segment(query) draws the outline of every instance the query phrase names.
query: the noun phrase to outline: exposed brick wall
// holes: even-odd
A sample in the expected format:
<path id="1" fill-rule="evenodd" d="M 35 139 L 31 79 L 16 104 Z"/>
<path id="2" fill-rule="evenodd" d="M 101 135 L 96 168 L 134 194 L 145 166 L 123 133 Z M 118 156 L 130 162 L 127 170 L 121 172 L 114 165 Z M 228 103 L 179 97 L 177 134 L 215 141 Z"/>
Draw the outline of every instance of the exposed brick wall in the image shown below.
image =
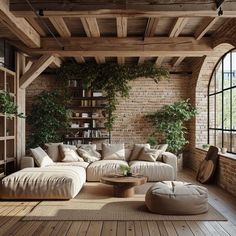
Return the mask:
<path id="1" fill-rule="evenodd" d="M 171 75 L 170 79 L 166 81 L 160 81 L 157 85 L 151 78 L 139 78 L 130 82 L 131 89 L 129 98 L 123 99 L 119 99 L 119 104 L 115 113 L 116 118 L 113 131 L 112 132 L 112 143 L 124 142 L 126 146 L 130 146 L 135 143 L 141 143 L 146 142 L 148 137 L 153 131 L 153 129 L 149 123 L 144 118 L 145 114 L 159 110 L 163 105 L 172 103 L 179 100 L 188 98 L 188 90 L 190 78 L 191 75 Z M 27 89 L 27 100 L 26 98 L 27 106 L 27 112 L 29 114 L 33 97 L 44 90 L 49 90 L 53 89 L 56 83 L 54 76 L 48 75 L 42 75 L 32 83 Z"/>

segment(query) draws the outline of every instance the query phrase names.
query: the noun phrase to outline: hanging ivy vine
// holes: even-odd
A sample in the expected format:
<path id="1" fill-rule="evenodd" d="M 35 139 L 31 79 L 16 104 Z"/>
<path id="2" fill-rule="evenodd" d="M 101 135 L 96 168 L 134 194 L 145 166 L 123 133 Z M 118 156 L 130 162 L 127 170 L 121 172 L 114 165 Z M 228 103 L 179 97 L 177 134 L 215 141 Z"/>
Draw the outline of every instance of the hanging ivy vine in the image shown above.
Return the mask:
<path id="1" fill-rule="evenodd" d="M 66 87 L 68 84 L 68 80 L 78 80 L 83 86 L 84 90 L 89 90 L 89 89 L 102 91 L 106 94 L 108 102 L 106 106 L 107 121 L 105 125 L 109 131 L 111 131 L 115 120 L 114 112 L 118 103 L 118 98 L 120 97 L 124 98 L 129 96 L 130 87 L 128 82 L 139 77 L 152 78 L 157 84 L 160 80 L 169 78 L 169 71 L 163 67 L 159 68 L 150 63 L 145 63 L 141 65 L 121 65 L 114 63 L 98 64 L 89 62 L 91 63 L 78 64 L 74 62 L 68 61 L 63 64 L 57 71 L 58 78 L 62 84 Z"/>

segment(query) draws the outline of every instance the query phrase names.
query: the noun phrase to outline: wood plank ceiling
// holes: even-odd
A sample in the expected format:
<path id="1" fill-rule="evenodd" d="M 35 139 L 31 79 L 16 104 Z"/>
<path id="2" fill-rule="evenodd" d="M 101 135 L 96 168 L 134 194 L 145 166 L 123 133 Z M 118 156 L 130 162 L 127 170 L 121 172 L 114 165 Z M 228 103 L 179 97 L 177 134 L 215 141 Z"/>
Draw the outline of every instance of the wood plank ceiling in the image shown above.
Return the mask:
<path id="1" fill-rule="evenodd" d="M 226 1 L 199 0 L 195 1 L 191 0 L 187 1 L 181 0 L 166 0 L 164 4 L 162 0 L 144 1 L 137 2 L 133 0 L 121 1 L 117 1 L 107 0 L 98 2 L 90 0 L 84 1 L 29 0 L 30 4 L 26 1 L 18 0 L 10 0 L 10 6 L 6 0 L 2 0 L 0 4 L 0 37 L 6 37 L 15 45 L 23 51 L 31 56 L 39 57 L 45 54 L 51 53 L 60 57 L 72 57 L 79 63 L 83 63 L 87 61 L 94 60 L 98 63 L 103 63 L 112 61 L 121 64 L 132 62 L 141 63 L 148 61 L 152 61 L 158 66 L 166 64 L 176 67 L 187 62 L 194 57 L 201 57 L 212 53 L 211 35 L 215 34 L 220 27 L 232 18 L 236 17 L 236 2 Z M 223 12 L 223 16 L 218 16 L 219 6 L 217 2 L 222 5 Z M 6 26 L 9 30 L 2 31 Z"/>

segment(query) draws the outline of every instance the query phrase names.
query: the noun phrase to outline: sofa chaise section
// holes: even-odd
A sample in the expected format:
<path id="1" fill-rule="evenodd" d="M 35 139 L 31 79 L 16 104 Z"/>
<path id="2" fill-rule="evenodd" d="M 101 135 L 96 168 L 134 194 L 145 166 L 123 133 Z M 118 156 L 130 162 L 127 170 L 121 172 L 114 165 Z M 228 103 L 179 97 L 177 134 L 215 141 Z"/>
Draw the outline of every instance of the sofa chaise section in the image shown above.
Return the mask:
<path id="1" fill-rule="evenodd" d="M 77 166 L 65 166 L 61 167 L 57 166 L 55 167 L 27 168 L 23 169 L 12 174 L 6 177 L 2 180 L 1 187 L 1 192 L 0 197 L 3 199 L 70 199 L 75 197 L 80 191 L 86 181 L 86 173 L 85 168 Z"/>

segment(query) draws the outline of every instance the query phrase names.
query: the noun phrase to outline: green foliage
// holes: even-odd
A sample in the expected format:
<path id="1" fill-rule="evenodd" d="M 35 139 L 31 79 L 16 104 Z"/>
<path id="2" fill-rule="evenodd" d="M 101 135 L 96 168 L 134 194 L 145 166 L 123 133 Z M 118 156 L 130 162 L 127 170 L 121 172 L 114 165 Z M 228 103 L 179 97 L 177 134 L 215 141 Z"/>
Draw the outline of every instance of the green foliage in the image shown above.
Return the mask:
<path id="1" fill-rule="evenodd" d="M 17 116 L 21 118 L 25 118 L 23 114 L 24 113 L 18 113 L 18 108 L 14 101 L 13 100 L 8 92 L 0 90 L 0 113 L 6 113 L 6 115 L 8 118 L 12 118 L 13 116 Z"/>
<path id="2" fill-rule="evenodd" d="M 33 132 L 31 134 L 29 138 L 28 147 L 34 147 L 41 146 L 45 143 L 52 142 L 57 142 L 62 140 L 62 137 L 60 135 L 60 130 L 68 127 L 68 112 L 69 112 L 66 108 L 66 102 L 64 98 L 60 92 L 56 91 L 44 91 L 34 98 L 34 101 L 32 105 L 31 115 L 27 116 L 27 121 L 32 127 Z"/>
<path id="3" fill-rule="evenodd" d="M 131 171 L 131 167 L 123 164 L 120 165 L 120 169 L 124 174 L 125 172 L 130 173 Z"/>
<path id="4" fill-rule="evenodd" d="M 165 105 L 162 110 L 151 114 L 148 114 L 147 117 L 153 124 L 154 127 L 157 132 L 161 132 L 164 135 L 165 141 L 168 145 L 168 149 L 172 152 L 178 154 L 184 147 L 188 142 L 185 137 L 186 132 L 186 128 L 184 122 L 189 120 L 197 114 L 196 110 L 187 99 L 182 101 L 176 102 L 170 105 Z"/>
<path id="5" fill-rule="evenodd" d="M 155 137 L 151 136 L 150 136 L 147 141 L 147 143 L 149 143 L 151 147 L 155 147 L 157 144 L 157 139 Z"/>
<path id="6" fill-rule="evenodd" d="M 169 79 L 169 73 L 167 69 L 163 68 L 156 68 L 153 64 L 147 63 L 140 65 L 121 65 L 114 63 L 99 64 L 93 63 L 89 63 L 79 64 L 71 62 L 65 62 L 57 72 L 58 77 L 64 86 L 68 84 L 68 80 L 77 80 L 82 82 L 84 90 L 85 89 L 101 90 L 106 94 L 108 101 L 106 108 L 107 118 L 106 127 L 110 130 L 112 130 L 113 124 L 115 119 L 114 112 L 118 103 L 118 97 L 128 97 L 130 88 L 128 82 L 135 79 L 139 77 L 148 77 L 153 79 L 157 83 L 162 79 Z"/>

